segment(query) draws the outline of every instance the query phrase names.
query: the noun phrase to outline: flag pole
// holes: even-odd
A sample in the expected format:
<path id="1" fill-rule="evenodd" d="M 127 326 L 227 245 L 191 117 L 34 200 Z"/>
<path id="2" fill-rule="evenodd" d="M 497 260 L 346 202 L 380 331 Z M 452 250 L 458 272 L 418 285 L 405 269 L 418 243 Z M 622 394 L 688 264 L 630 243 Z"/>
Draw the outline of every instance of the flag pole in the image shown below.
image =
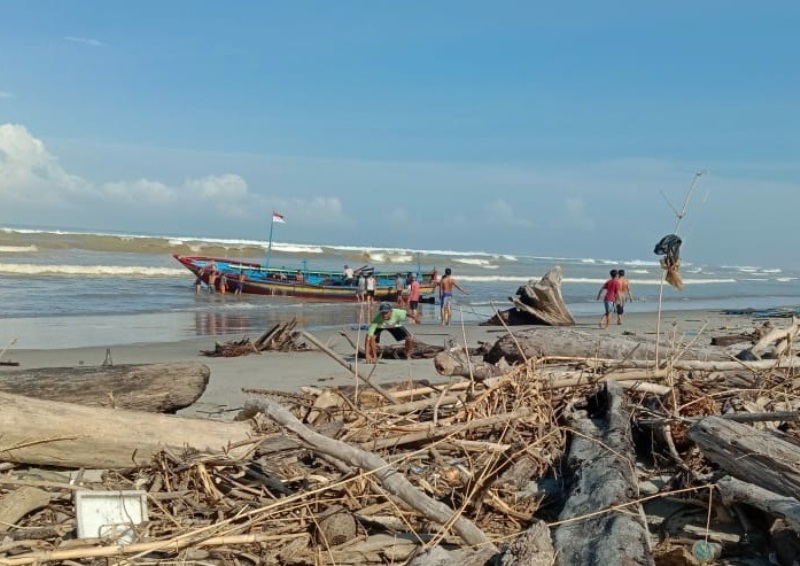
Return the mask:
<path id="1" fill-rule="evenodd" d="M 270 260 L 272 247 L 273 234 L 273 230 L 275 221 L 275 217 L 273 212 L 271 223 L 270 226 L 269 241 L 268 246 L 265 263 L 265 269 L 269 269 Z"/>

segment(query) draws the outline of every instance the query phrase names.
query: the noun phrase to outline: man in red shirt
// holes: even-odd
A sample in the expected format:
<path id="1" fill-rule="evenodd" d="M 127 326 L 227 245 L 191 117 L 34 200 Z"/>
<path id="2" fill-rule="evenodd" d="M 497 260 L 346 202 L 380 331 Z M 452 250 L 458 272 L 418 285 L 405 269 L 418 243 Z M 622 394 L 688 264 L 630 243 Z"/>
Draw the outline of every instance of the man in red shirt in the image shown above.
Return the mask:
<path id="1" fill-rule="evenodd" d="M 620 284 L 618 272 L 615 268 L 610 271 L 610 279 L 606 281 L 600 289 L 596 299 L 598 301 L 605 292 L 604 303 L 605 312 L 604 316 L 600 319 L 599 326 L 603 328 L 607 328 L 613 313 L 615 312 L 617 295 L 619 294 L 621 285 Z"/>
<path id="2" fill-rule="evenodd" d="M 420 297 L 420 284 L 415 274 L 410 274 L 409 295 L 408 299 L 410 311 L 414 319 L 419 319 L 418 308 Z"/>

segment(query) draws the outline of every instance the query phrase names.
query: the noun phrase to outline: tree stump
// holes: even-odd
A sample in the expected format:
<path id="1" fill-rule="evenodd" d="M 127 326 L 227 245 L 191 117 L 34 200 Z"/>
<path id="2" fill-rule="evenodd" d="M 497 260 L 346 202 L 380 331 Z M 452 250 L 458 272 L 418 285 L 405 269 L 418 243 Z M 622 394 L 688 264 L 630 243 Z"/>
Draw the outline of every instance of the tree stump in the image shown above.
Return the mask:
<path id="1" fill-rule="evenodd" d="M 560 266 L 554 266 L 539 281 L 532 279 L 524 286 L 519 287 L 514 297 L 508 299 L 514 304 L 514 308 L 499 313 L 487 321 L 484 325 L 527 325 L 573 326 L 576 322 L 564 301 L 561 291 L 562 272 Z"/>

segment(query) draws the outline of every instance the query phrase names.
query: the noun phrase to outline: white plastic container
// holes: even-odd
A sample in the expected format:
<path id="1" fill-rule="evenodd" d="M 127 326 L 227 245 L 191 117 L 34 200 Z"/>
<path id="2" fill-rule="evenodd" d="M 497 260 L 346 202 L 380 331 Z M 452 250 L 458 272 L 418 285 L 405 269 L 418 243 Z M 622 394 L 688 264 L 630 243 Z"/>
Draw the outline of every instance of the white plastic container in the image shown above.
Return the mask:
<path id="1" fill-rule="evenodd" d="M 78 538 L 98 538 L 119 544 L 128 544 L 134 541 L 135 535 L 134 527 L 148 520 L 147 499 L 147 492 L 139 490 L 126 490 L 104 491 L 81 490 L 75 493 L 75 505 L 77 520 Z"/>

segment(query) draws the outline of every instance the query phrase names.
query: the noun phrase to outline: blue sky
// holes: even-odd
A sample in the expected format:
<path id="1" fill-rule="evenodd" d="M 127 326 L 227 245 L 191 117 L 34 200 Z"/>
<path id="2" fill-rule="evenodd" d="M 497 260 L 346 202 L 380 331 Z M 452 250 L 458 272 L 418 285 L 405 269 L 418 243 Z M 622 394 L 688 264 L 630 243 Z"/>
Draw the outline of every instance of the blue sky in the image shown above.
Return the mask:
<path id="1" fill-rule="evenodd" d="M 696 171 L 704 170 L 680 227 L 685 255 L 701 263 L 800 266 L 793 242 L 800 201 L 800 73 L 797 62 L 800 3 L 784 1 L 608 2 L 423 2 L 161 2 L 109 3 L 92 0 L 5 2 L 0 23 L 0 224 L 235 238 L 266 239 L 272 209 L 287 216 L 277 238 L 285 241 L 629 259 L 653 259 L 652 246 L 677 225 L 670 204 L 679 209 Z"/>

